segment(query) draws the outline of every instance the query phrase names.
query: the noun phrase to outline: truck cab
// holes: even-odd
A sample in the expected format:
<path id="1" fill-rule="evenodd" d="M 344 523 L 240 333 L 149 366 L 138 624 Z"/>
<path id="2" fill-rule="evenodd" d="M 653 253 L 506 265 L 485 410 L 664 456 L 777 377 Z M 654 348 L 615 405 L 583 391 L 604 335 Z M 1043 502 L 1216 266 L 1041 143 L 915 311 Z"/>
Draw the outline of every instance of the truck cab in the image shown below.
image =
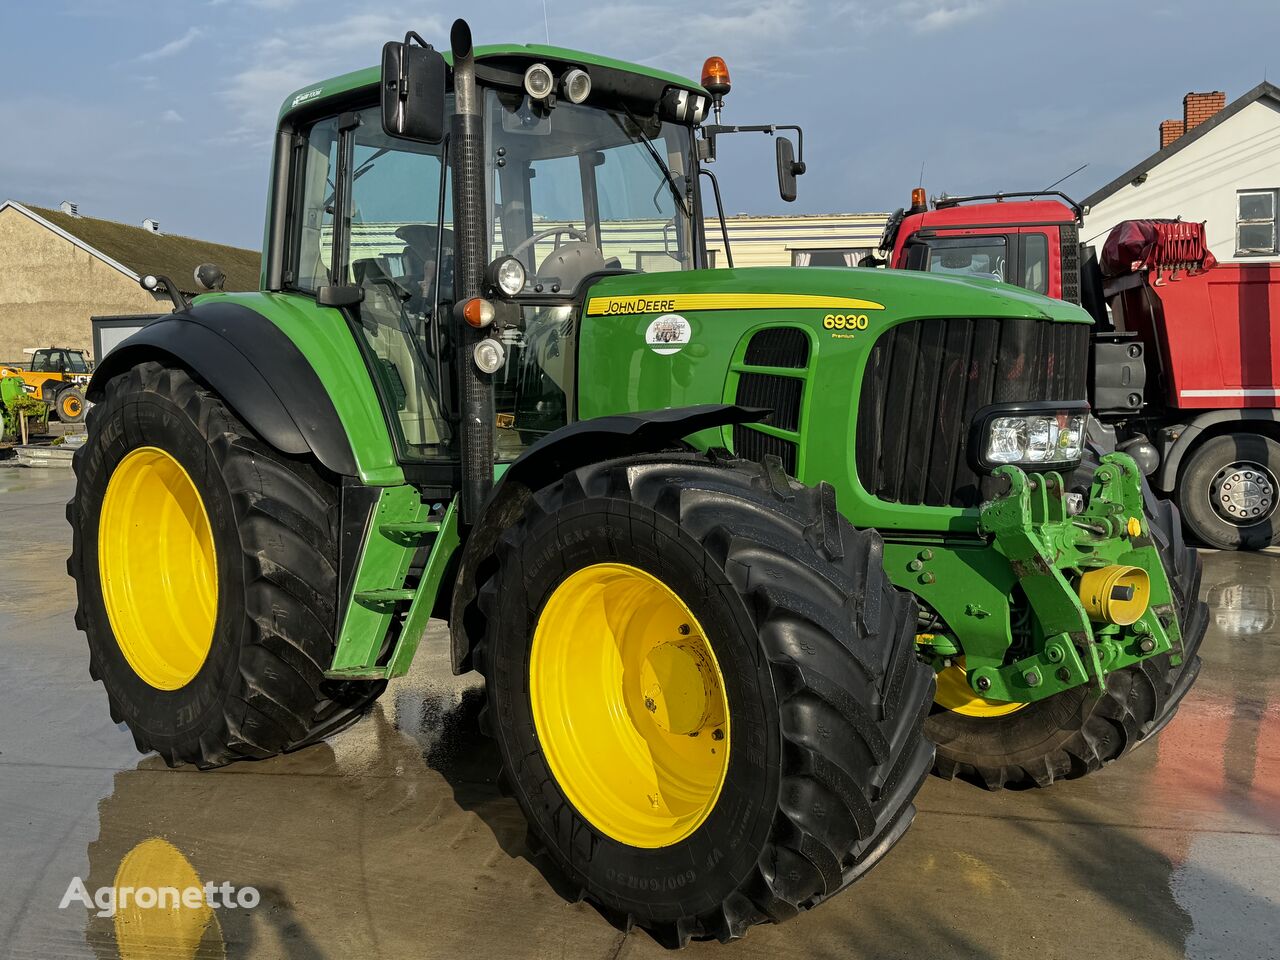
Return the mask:
<path id="1" fill-rule="evenodd" d="M 949 275 L 994 279 L 1074 304 L 1081 304 L 1081 272 L 1079 239 L 1080 207 L 1068 198 L 1025 194 L 999 194 L 971 197 L 941 197 L 930 207 L 921 188 L 913 191 L 912 206 L 891 216 L 880 246 L 892 267 Z"/>

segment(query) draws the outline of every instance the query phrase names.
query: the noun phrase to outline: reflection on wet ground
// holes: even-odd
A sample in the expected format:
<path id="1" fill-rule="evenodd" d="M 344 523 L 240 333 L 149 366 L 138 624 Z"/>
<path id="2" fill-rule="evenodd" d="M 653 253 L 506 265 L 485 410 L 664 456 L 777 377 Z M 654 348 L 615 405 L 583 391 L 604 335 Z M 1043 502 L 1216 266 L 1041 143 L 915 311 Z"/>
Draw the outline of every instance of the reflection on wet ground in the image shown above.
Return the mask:
<path id="1" fill-rule="evenodd" d="M 368 719 L 329 742 L 286 757 L 204 774 L 136 756 L 129 735 L 108 722 L 104 694 L 88 679 L 83 641 L 72 625 L 73 593 L 62 567 L 69 537 L 62 518 L 70 477 L 0 469 L 0 557 L 22 556 L 0 578 L 0 957 L 81 957 L 639 957 L 665 953 L 644 934 L 616 932 L 590 906 L 563 901 L 546 864 L 530 859 L 522 816 L 498 788 L 496 751 L 476 733 L 475 679 L 449 676 L 445 632 L 436 624 L 411 675 L 393 685 Z M 784 927 L 758 929 L 732 947 L 694 943 L 686 955 L 837 957 L 1124 957 L 1261 958 L 1280 952 L 1280 637 L 1275 614 L 1280 573 L 1276 555 L 1205 554 L 1204 594 L 1214 608 L 1201 679 L 1173 723 L 1155 741 L 1101 776 L 1023 794 L 988 794 L 966 785 L 929 780 L 920 796 L 917 822 L 888 859 L 853 890 Z M 126 909 L 102 918 L 79 903 L 58 907 L 76 877 L 88 888 L 226 883 L 260 892 L 256 909 Z"/>

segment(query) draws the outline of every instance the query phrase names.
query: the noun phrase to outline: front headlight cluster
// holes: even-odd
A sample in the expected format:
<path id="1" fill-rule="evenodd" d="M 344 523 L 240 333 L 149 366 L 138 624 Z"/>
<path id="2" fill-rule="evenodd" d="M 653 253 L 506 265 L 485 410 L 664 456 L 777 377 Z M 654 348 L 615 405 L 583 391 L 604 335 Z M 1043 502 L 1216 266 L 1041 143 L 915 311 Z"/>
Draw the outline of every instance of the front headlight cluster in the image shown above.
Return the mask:
<path id="1" fill-rule="evenodd" d="M 1038 467 L 1051 469 L 1078 464 L 1082 456 L 1088 417 L 1087 411 L 1075 409 L 1026 411 L 994 411 L 985 420 L 985 429 L 981 432 L 980 459 L 984 466 L 991 468 L 1004 464 L 1012 464 L 1033 469 Z"/>

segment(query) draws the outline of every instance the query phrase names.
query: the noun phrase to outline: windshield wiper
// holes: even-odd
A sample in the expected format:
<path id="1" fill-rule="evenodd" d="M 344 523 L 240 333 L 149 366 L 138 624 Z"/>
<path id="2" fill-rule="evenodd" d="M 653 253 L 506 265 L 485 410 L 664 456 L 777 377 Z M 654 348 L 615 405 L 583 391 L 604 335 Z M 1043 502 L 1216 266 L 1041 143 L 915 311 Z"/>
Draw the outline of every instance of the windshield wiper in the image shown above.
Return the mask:
<path id="1" fill-rule="evenodd" d="M 671 191 L 673 197 L 679 205 L 681 210 L 686 217 L 692 217 L 684 195 L 680 191 L 673 174 L 633 113 L 624 104 L 623 109 L 635 128 L 636 133 L 647 150 L 655 164 L 663 175 Z M 629 133 L 615 114 L 610 114 L 623 132 Z"/>

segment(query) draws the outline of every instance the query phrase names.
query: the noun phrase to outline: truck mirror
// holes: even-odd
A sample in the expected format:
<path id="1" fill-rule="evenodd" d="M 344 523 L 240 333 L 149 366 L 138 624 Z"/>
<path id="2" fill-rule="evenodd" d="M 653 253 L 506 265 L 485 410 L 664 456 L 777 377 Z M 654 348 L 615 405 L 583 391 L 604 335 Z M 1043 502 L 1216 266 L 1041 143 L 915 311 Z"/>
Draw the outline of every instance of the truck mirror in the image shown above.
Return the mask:
<path id="1" fill-rule="evenodd" d="M 446 68 L 443 56 L 423 41 L 419 35 L 410 30 L 402 43 L 388 42 L 383 49 L 381 84 L 381 101 L 383 128 L 388 135 L 412 141 L 436 144 L 443 140 L 445 127 Z"/>
<path id="2" fill-rule="evenodd" d="M 797 196 L 797 176 L 804 173 L 805 167 L 804 163 L 797 163 L 795 159 L 794 147 L 789 138 L 778 136 L 776 146 L 779 190 L 782 199 L 787 202 L 793 202 Z"/>

